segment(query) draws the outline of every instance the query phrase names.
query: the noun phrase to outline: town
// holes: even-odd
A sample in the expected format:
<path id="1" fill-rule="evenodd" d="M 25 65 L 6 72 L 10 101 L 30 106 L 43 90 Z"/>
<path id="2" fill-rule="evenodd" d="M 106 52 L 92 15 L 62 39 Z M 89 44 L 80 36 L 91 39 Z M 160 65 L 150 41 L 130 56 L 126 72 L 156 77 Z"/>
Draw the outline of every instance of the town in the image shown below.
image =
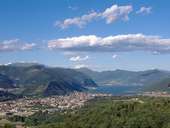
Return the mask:
<path id="1" fill-rule="evenodd" d="M 102 94 L 100 93 L 96 94 L 79 92 L 75 92 L 68 95 L 62 96 L 56 96 L 40 98 L 24 98 L 16 100 L 1 102 L 0 103 L 0 112 L 1 116 L 11 115 L 28 116 L 29 116 L 41 110 L 51 112 L 60 111 L 82 107 L 87 101 L 96 98 L 94 97 L 99 97 L 112 96 L 109 94 Z"/>

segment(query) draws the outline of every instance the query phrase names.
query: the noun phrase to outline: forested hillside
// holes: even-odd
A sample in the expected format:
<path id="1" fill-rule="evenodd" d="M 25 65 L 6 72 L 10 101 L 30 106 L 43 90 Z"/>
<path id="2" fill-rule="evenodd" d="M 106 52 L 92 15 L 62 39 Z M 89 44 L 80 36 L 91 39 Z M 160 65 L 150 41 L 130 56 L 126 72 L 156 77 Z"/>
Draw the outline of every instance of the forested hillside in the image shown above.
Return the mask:
<path id="1" fill-rule="evenodd" d="M 36 126 L 38 128 L 93 128 L 170 128 L 170 99 L 168 98 L 147 98 L 142 97 L 140 98 L 135 98 L 125 99 L 127 98 L 119 99 L 114 100 L 116 99 L 109 98 L 92 101 L 87 105 L 79 110 L 75 110 L 74 112 L 69 112 L 65 114 L 61 113 L 51 114 L 40 112 L 26 119 L 27 126 L 28 125 Z"/>

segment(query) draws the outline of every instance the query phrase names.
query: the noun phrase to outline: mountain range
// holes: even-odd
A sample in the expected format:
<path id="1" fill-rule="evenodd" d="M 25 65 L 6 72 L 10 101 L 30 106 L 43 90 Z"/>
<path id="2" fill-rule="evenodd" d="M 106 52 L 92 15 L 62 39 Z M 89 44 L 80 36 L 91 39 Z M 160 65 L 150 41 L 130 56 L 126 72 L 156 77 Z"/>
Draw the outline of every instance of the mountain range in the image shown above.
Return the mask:
<path id="1" fill-rule="evenodd" d="M 16 94 L 20 94 L 28 96 L 37 95 L 46 95 L 44 96 L 55 95 L 66 94 L 73 91 L 83 91 L 87 89 L 85 88 L 92 87 L 96 87 L 97 85 L 89 76 L 78 71 L 72 69 L 58 68 L 53 68 L 39 64 L 34 64 L 14 63 L 16 64 L 2 65 L 0 66 L 0 70 L 1 78 L 5 77 L 3 78 L 5 79 L 1 79 L 2 83 L 0 86 L 3 86 L 5 90 L 8 86 L 8 90 L 10 87 L 12 91 L 11 92 Z M 15 88 L 12 86 L 15 85 Z"/>
<path id="2" fill-rule="evenodd" d="M 134 86 L 132 85 L 139 86 L 148 86 L 154 83 L 156 83 L 164 79 L 166 79 L 170 78 L 170 73 L 169 71 L 165 71 L 156 69 L 143 71 L 133 71 L 119 70 L 119 69 L 112 71 L 103 71 L 99 72 L 97 71 L 93 71 L 89 69 L 85 68 L 81 68 L 77 70 L 85 74 L 90 76 L 98 85 L 129 85 Z"/>
<path id="3" fill-rule="evenodd" d="M 150 91 L 153 90 L 158 90 L 169 91 L 170 85 L 170 72 L 156 69 L 152 70 L 140 71 L 128 71 L 124 70 L 104 71 L 98 72 L 100 71 L 94 71 L 87 68 L 74 69 L 70 69 L 54 67 L 49 67 L 41 64 L 33 63 L 13 63 L 15 64 L 4 65 L 0 65 L 0 89 L 1 93 L 0 97 L 4 97 L 2 95 L 16 97 L 13 95 L 26 96 L 43 96 L 60 95 L 64 95 L 74 91 L 86 91 L 90 88 L 100 86 L 128 85 L 129 86 L 140 86 Z"/>
<path id="4" fill-rule="evenodd" d="M 0 89 L 6 89 L 11 88 L 15 88 L 14 83 L 8 76 L 1 74 L 0 75 Z"/>

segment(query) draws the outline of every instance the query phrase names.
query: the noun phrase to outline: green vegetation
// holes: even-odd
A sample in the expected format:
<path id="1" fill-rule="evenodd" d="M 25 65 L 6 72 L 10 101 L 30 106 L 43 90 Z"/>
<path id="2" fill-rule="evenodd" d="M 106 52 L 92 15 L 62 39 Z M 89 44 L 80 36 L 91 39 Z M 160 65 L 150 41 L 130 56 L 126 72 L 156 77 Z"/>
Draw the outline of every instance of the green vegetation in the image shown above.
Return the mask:
<path id="1" fill-rule="evenodd" d="M 146 88 L 143 89 L 147 91 L 151 90 L 158 91 L 156 90 L 170 91 L 168 86 L 170 82 L 170 72 L 167 71 L 157 70 L 137 71 L 139 72 L 122 70 L 108 71 L 104 71 L 100 72 L 94 71 L 84 68 L 75 70 L 73 69 L 55 68 L 51 68 L 40 64 L 32 63 L 15 63 L 17 64 L 4 65 L 0 65 L 0 88 L 6 89 L 10 88 L 10 92 L 16 95 L 31 96 L 43 96 L 60 95 L 64 95 L 74 91 L 83 91 L 90 87 L 97 87 L 96 82 L 99 85 L 146 85 Z"/>
<path id="2" fill-rule="evenodd" d="M 15 87 L 13 81 L 5 75 L 0 74 L 0 88 L 9 89 L 10 88 L 14 88 Z"/>
<path id="3" fill-rule="evenodd" d="M 0 122 L 0 128 L 15 128 L 15 125 L 13 124 L 9 121 L 5 119 L 1 119 Z"/>
<path id="4" fill-rule="evenodd" d="M 90 102 L 84 107 L 78 110 L 62 113 L 64 112 L 50 114 L 46 112 L 41 112 L 41 111 L 27 118 L 26 119 L 26 125 L 30 126 L 34 126 L 37 128 L 92 128 L 170 128 L 170 99 L 168 98 L 153 98 L 141 97 L 137 99 L 136 98 L 128 99 L 115 99 L 117 100 L 111 98 L 97 99 Z"/>
<path id="5" fill-rule="evenodd" d="M 44 112 L 40 111 L 31 116 L 25 119 L 25 123 L 29 126 L 35 126 L 40 125 L 44 126 L 42 125 L 52 124 L 58 122 L 62 122 L 64 120 L 65 116 L 63 113 L 59 112 L 52 113 L 50 114 L 46 111 Z"/>
<path id="6" fill-rule="evenodd" d="M 168 77 L 170 78 L 170 72 L 166 71 L 159 70 L 155 69 L 154 70 L 138 71 L 130 71 L 122 70 L 108 71 L 96 72 L 98 71 L 93 71 L 89 69 L 85 68 L 80 68 L 82 69 L 78 69 L 78 71 L 82 72 L 87 75 L 88 75 L 99 85 L 149 85 L 153 83 L 161 80 Z"/>
<path id="7" fill-rule="evenodd" d="M 19 96 L 17 96 L 13 94 L 6 91 L 4 91 L 0 90 L 0 103 L 2 101 L 11 100 L 15 100 L 16 99 L 21 97 Z"/>
<path id="8" fill-rule="evenodd" d="M 88 76 L 82 73 L 72 69 L 56 68 L 52 68 L 39 64 L 33 64 L 21 63 L 23 64 L 16 63 L 18 64 L 4 65 L 0 65 L 0 88 L 15 88 L 11 85 L 15 84 L 17 88 L 13 89 L 12 93 L 29 96 L 40 96 L 61 95 L 69 93 L 75 91 L 81 91 L 85 90 L 86 87 L 95 87 L 97 86 L 95 82 Z"/>
<path id="9" fill-rule="evenodd" d="M 152 84 L 145 87 L 145 90 L 150 91 L 163 91 L 170 92 L 170 77 L 168 78 L 166 78 L 161 80 L 157 82 L 152 83 Z"/>

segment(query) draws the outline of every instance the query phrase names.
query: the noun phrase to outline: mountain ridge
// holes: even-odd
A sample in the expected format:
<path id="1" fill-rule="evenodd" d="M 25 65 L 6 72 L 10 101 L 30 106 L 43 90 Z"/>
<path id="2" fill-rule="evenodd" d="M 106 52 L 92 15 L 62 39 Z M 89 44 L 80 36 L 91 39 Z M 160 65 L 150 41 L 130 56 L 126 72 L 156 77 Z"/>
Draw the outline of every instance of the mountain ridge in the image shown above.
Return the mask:
<path id="1" fill-rule="evenodd" d="M 27 64 L 25 66 L 22 62 L 22 66 L 14 64 L 0 66 L 0 74 L 3 74 L 7 76 L 11 79 L 13 80 L 16 85 L 19 92 L 23 94 L 24 95 L 41 95 L 45 93 L 43 92 L 47 92 L 46 89 L 48 90 L 48 95 L 49 93 L 50 95 L 48 86 L 51 86 L 50 82 L 53 81 L 61 81 L 59 82 L 62 86 L 66 87 L 59 91 L 65 92 L 64 94 L 65 94 L 70 91 L 75 91 L 79 90 L 80 91 L 87 87 L 96 87 L 97 85 L 88 75 L 84 74 L 73 69 L 59 68 L 55 67 L 57 68 L 50 67 L 40 64 L 35 64 L 31 65 Z M 53 87 L 55 88 L 51 88 L 50 87 L 51 91 L 54 91 L 51 89 L 55 89 L 58 87 Z M 56 91 L 56 95 L 58 95 L 57 93 L 58 91 Z M 68 89 L 70 87 L 73 89 Z M 57 86 L 59 85 L 54 85 Z M 60 89 L 62 88 L 57 88 Z M 65 90 L 70 90 L 68 91 Z"/>
<path id="2" fill-rule="evenodd" d="M 0 65 L 0 87 L 3 85 L 1 81 L 3 81 L 1 76 L 3 76 L 7 78 L 5 79 L 11 81 L 11 88 L 15 88 L 11 92 L 16 94 L 27 95 L 25 96 L 40 95 L 46 96 L 53 95 L 62 95 L 75 91 L 84 91 L 88 90 L 89 87 L 97 87 L 97 85 L 112 85 L 110 86 L 118 85 L 143 86 L 154 87 L 153 85 L 157 86 L 156 85 L 162 80 L 170 78 L 170 72 L 168 71 L 161 70 L 155 69 L 143 71 L 131 71 L 119 69 L 111 71 L 94 71 L 90 69 L 86 68 L 75 69 L 56 67 L 52 67 L 46 66 L 42 64 L 32 63 L 11 63 L 13 64 L 4 65 Z M 4 89 L 9 89 L 5 87 L 4 87 Z M 165 88 L 167 87 L 166 85 Z"/>
<path id="3" fill-rule="evenodd" d="M 121 70 L 119 69 L 111 71 L 99 71 L 101 72 L 91 70 L 86 68 L 81 68 L 76 70 L 86 74 L 89 74 L 90 77 L 95 80 L 95 82 L 99 85 L 143 85 L 148 85 L 157 81 L 161 80 L 161 79 L 170 77 L 170 72 L 168 71 L 167 71 L 156 69 L 141 71 L 135 71 Z"/>

